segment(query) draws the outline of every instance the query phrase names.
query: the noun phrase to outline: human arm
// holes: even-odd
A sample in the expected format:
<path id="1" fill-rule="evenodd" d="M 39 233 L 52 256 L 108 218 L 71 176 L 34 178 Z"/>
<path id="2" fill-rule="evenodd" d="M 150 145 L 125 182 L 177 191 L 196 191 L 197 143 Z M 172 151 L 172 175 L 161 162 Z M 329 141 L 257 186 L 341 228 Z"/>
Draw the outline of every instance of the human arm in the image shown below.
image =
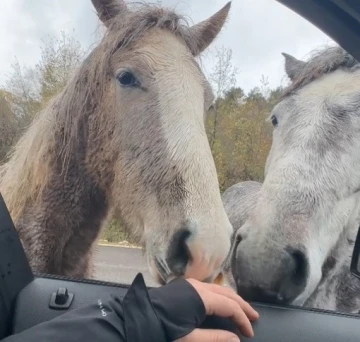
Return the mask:
<path id="1" fill-rule="evenodd" d="M 134 280 L 123 300 L 114 294 L 109 301 L 104 302 L 100 299 L 96 303 L 71 311 L 52 320 L 38 325 L 30 329 L 4 339 L 3 342 L 34 342 L 39 340 L 56 342 L 65 340 L 70 342 L 86 340 L 87 342 L 104 341 L 113 342 L 129 341 L 134 342 L 151 341 L 164 342 L 172 341 L 187 336 L 200 326 L 207 314 L 207 309 L 199 292 L 207 292 L 195 288 L 200 282 L 191 283 L 183 279 L 176 280 L 164 286 L 148 291 L 140 273 Z M 188 341 L 199 341 L 193 339 Z"/>

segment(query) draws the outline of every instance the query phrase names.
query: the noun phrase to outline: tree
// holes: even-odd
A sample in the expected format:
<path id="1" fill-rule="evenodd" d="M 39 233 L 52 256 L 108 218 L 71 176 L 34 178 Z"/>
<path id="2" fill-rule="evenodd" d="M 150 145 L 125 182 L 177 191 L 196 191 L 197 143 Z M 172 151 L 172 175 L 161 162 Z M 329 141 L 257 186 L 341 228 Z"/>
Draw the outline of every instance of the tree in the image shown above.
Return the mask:
<path id="1" fill-rule="evenodd" d="M 210 120 L 212 119 L 212 127 L 210 132 L 209 140 L 212 151 L 216 142 L 216 137 L 218 128 L 218 124 L 219 110 L 220 101 L 226 94 L 229 89 L 234 88 L 236 84 L 236 76 L 238 72 L 237 68 L 233 65 L 232 60 L 232 50 L 224 47 L 215 50 L 215 58 L 216 62 L 215 66 L 213 70 L 210 74 L 210 80 L 215 90 L 216 100 L 215 110 L 213 112 L 212 117 L 210 115 Z"/>
<path id="2" fill-rule="evenodd" d="M 30 123 L 34 115 L 40 106 L 41 100 L 38 93 L 37 79 L 35 73 L 35 69 L 21 66 L 17 59 L 17 57 L 12 65 L 13 70 L 9 78 L 6 82 L 6 88 L 12 95 L 11 101 L 14 109 L 15 114 L 19 121 L 19 125 L 25 126 Z"/>
<path id="3" fill-rule="evenodd" d="M 217 117 L 216 134 L 212 150 L 217 170 L 220 187 L 221 191 L 236 183 L 246 180 L 253 180 L 262 181 L 264 168 L 268 153 L 271 146 L 272 136 L 272 126 L 266 120 L 273 107 L 278 101 L 282 92 L 282 88 L 271 89 L 265 77 L 262 77 L 258 86 L 251 89 L 246 95 L 240 87 L 232 87 L 223 92 L 222 97 L 217 99 Z M 207 120 L 207 129 L 209 133 L 209 141 L 212 137 L 213 127 L 214 120 Z"/>
<path id="4" fill-rule="evenodd" d="M 80 43 L 74 36 L 61 32 L 60 38 L 53 36 L 47 40 L 43 40 L 43 45 L 41 48 L 41 57 L 39 63 L 32 67 L 21 66 L 17 58 L 12 65 L 13 70 L 6 83 L 6 87 L 13 95 L 13 103 L 16 116 L 20 119 L 20 127 L 27 127 L 35 115 L 50 98 L 55 95 L 63 89 L 70 75 L 73 71 L 82 61 L 84 57 L 84 51 Z"/>
<path id="5" fill-rule="evenodd" d="M 243 101 L 245 94 L 242 88 L 238 87 L 233 87 L 228 90 L 225 91 L 224 96 L 224 100 L 227 101 L 231 101 L 237 104 L 241 104 L 242 100 Z"/>
<path id="6" fill-rule="evenodd" d="M 11 105 L 12 95 L 8 92 L 6 90 L 0 89 L 0 164 L 5 161 L 7 154 L 15 139 L 17 132 L 17 120 Z"/>
<path id="7" fill-rule="evenodd" d="M 52 97 L 64 88 L 68 80 L 70 75 L 81 63 L 84 57 L 85 53 L 79 41 L 77 41 L 74 37 L 62 32 L 60 39 L 51 36 L 49 41 L 45 42 L 44 46 L 41 50 L 41 60 L 36 66 L 36 71 L 38 75 L 39 88 L 41 100 L 46 102 L 48 99 Z"/>
<path id="8" fill-rule="evenodd" d="M 12 66 L 12 70 L 5 84 L 5 89 L 0 91 L 0 162 L 3 161 L 11 145 L 15 143 L 24 129 L 28 127 L 36 114 L 47 102 L 51 97 L 55 95 L 63 89 L 70 75 L 73 71 L 82 61 L 84 57 L 84 51 L 79 41 L 76 40 L 75 35 L 71 35 L 61 32 L 60 39 L 54 36 L 44 40 L 41 49 L 41 57 L 39 63 L 32 67 L 22 66 L 16 57 Z"/>

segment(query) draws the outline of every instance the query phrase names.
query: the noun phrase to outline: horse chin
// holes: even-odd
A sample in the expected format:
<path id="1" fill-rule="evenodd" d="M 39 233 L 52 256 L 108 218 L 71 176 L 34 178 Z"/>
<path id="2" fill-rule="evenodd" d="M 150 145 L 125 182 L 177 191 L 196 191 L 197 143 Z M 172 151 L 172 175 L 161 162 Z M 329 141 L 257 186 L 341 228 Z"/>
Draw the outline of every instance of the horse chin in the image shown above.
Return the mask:
<path id="1" fill-rule="evenodd" d="M 222 286 L 226 286 L 225 278 L 223 273 L 221 272 L 216 276 L 212 276 L 200 281 L 204 282 L 205 283 L 213 284 Z M 184 276 L 177 276 L 173 275 L 166 278 L 166 281 L 157 270 L 155 270 L 153 276 L 156 281 L 162 286 L 167 284 L 176 279 L 180 278 L 184 278 Z"/>
<path id="2" fill-rule="evenodd" d="M 312 296 L 315 291 L 316 293 L 316 287 L 313 289 L 305 289 L 305 291 L 303 292 L 296 298 L 292 301 L 291 305 L 301 307 L 306 307 L 308 302 Z"/>
<path id="3" fill-rule="evenodd" d="M 304 305 L 308 299 L 308 298 L 303 297 L 305 296 L 300 295 L 299 297 L 295 299 L 292 303 L 289 303 L 293 306 L 297 306 L 300 307 L 304 306 Z"/>

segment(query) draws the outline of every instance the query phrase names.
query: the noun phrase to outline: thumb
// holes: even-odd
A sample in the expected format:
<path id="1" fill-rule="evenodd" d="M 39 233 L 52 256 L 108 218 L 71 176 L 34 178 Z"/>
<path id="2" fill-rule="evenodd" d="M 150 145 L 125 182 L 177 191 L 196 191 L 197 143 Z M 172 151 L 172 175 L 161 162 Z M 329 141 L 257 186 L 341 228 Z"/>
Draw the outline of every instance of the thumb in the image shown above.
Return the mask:
<path id="1" fill-rule="evenodd" d="M 179 340 L 177 341 L 182 342 L 217 342 L 240 342 L 240 340 L 238 336 L 230 332 L 223 330 L 198 329 L 194 329 L 190 334 Z"/>

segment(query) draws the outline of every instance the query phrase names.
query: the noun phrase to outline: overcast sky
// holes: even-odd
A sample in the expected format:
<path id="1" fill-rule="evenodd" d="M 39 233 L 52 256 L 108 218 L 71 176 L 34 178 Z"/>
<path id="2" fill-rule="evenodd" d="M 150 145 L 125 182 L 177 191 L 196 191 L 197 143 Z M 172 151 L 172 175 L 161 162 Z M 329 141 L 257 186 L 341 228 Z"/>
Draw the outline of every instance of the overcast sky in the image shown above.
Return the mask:
<path id="1" fill-rule="evenodd" d="M 333 43 L 330 38 L 304 19 L 274 0 L 233 0 L 229 21 L 213 46 L 224 46 L 233 49 L 233 61 L 239 70 L 238 85 L 242 87 L 247 91 L 258 84 L 262 74 L 268 77 L 271 86 L 276 86 L 285 82 L 282 52 L 287 52 L 298 58 L 303 58 L 313 49 L 326 44 Z M 33 65 L 39 60 L 41 40 L 48 35 L 59 35 L 61 31 L 70 32 L 75 30 L 76 35 L 84 47 L 90 47 L 96 40 L 99 24 L 90 0 L 12 0 L 2 2 L 0 14 L 0 85 L 4 83 L 6 76 L 11 70 L 11 64 L 16 56 L 21 64 Z M 223 6 L 227 0 L 163 0 L 162 5 L 174 7 L 181 13 L 186 15 L 195 23 L 206 18 L 211 15 Z M 204 59 L 203 65 L 208 73 L 211 69 L 212 61 L 209 53 Z"/>

